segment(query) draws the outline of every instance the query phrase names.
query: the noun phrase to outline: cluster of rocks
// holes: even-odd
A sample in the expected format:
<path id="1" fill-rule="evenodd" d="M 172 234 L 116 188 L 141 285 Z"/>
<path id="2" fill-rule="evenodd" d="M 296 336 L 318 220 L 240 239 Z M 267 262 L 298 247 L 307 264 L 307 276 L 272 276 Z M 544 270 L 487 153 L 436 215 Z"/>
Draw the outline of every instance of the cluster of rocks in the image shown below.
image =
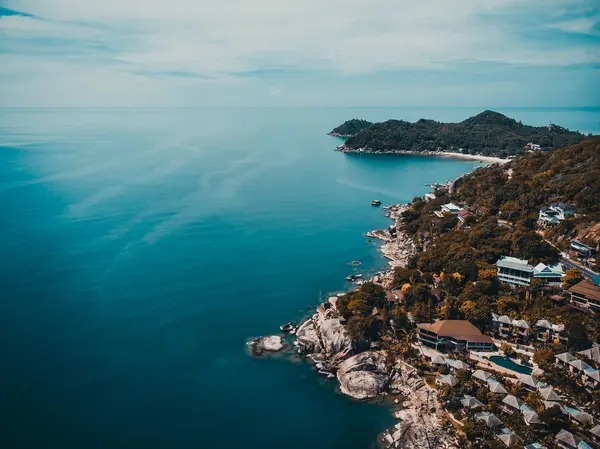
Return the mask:
<path id="1" fill-rule="evenodd" d="M 399 267 L 405 267 L 413 256 L 416 254 L 416 247 L 412 239 L 403 232 L 402 225 L 402 213 L 410 207 L 407 203 L 386 207 L 386 214 L 396 223 L 387 229 L 370 231 L 365 234 L 369 237 L 378 239 L 384 242 L 381 248 L 381 252 L 386 258 L 390 259 L 389 264 L 392 268 Z"/>
<path id="2" fill-rule="evenodd" d="M 402 232 L 398 232 L 396 239 L 390 242 L 384 243 L 381 247 L 381 252 L 386 258 L 390 259 L 388 263 L 392 268 L 399 267 L 406 267 L 411 259 L 416 253 L 416 248 L 412 239 Z"/>
<path id="3" fill-rule="evenodd" d="M 314 315 L 297 328 L 295 345 L 299 353 L 304 354 L 315 363 L 319 373 L 330 378 L 337 377 L 341 392 L 356 399 L 371 399 L 386 393 L 390 383 L 390 374 L 386 366 L 386 353 L 379 350 L 371 350 L 355 354 L 352 341 L 335 306 L 338 298 L 333 296 L 326 304 L 322 304 Z"/>
<path id="4" fill-rule="evenodd" d="M 409 449 L 426 448 L 459 448 L 459 442 L 452 428 L 442 420 L 437 399 L 436 392 L 429 387 L 417 373 L 413 367 L 401 361 L 397 361 L 394 372 L 394 376 L 391 380 L 390 390 L 403 395 L 407 400 L 402 404 L 404 408 L 396 412 L 395 417 L 401 421 L 391 429 L 387 429 L 382 435 L 381 441 L 385 448 L 405 448 Z"/>
<path id="5" fill-rule="evenodd" d="M 252 355 L 258 356 L 262 355 L 266 352 L 277 352 L 281 351 L 285 349 L 289 346 L 284 341 L 281 336 L 277 335 L 273 335 L 271 336 L 261 337 L 251 340 L 248 344 L 250 348 Z"/>

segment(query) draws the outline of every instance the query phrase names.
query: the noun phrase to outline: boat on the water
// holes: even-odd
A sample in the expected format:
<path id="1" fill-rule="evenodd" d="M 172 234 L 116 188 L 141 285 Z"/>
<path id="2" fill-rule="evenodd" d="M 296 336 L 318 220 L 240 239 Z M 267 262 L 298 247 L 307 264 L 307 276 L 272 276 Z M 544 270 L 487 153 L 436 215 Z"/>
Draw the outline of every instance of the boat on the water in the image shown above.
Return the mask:
<path id="1" fill-rule="evenodd" d="M 281 326 L 280 325 L 280 330 L 284 332 L 290 332 L 294 330 L 295 328 L 294 324 L 290 322 L 289 322 L 285 324 Z"/>
<path id="2" fill-rule="evenodd" d="M 364 276 L 361 274 L 351 274 L 345 278 L 347 279 L 345 280 L 352 282 L 357 281 L 355 280 L 360 279 Z"/>
<path id="3" fill-rule="evenodd" d="M 372 206 L 379 206 L 383 203 L 379 200 L 373 200 L 371 203 Z"/>

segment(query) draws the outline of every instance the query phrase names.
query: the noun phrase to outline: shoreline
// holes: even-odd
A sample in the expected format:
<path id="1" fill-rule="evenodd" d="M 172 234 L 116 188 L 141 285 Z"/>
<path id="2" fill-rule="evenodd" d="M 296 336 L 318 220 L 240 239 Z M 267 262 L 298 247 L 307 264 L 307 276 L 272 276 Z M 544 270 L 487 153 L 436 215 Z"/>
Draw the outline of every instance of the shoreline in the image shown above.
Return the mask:
<path id="1" fill-rule="evenodd" d="M 450 432 L 446 424 L 448 418 L 442 411 L 437 398 L 437 391 L 431 388 L 415 367 L 400 358 L 389 360 L 386 352 L 378 344 L 357 351 L 345 327 L 345 321 L 337 305 L 338 299 L 349 292 L 340 292 L 320 303 L 314 312 L 288 332 L 268 337 L 261 337 L 247 343 L 253 354 L 256 348 L 273 354 L 283 350 L 284 341 L 291 337 L 290 350 L 314 367 L 317 375 L 327 380 L 335 380 L 338 392 L 355 400 L 370 402 L 380 402 L 387 405 L 397 422 L 393 427 L 384 429 L 374 437 L 377 447 L 388 448 L 421 449 L 433 443 L 436 448 L 459 449 L 459 442 L 455 433 Z M 368 279 L 358 281 L 354 285 L 358 287 L 365 282 L 372 282 L 389 290 L 393 279 L 394 267 L 406 267 L 410 260 L 418 251 L 414 243 L 403 231 L 402 214 L 412 203 L 385 206 L 386 216 L 394 222 L 390 227 L 366 232 L 367 236 L 382 241 L 379 251 L 388 259 L 388 267 L 376 273 Z M 273 343 L 273 349 L 268 348 Z"/>
<path id="2" fill-rule="evenodd" d="M 494 156 L 474 155 L 448 151 L 421 151 L 405 150 L 383 151 L 384 152 L 373 151 L 367 148 L 351 149 L 344 145 L 340 145 L 335 150 L 341 152 L 351 154 L 377 154 L 398 155 L 427 156 L 453 158 L 464 160 L 471 160 L 485 162 L 492 164 L 496 163 L 502 165 L 511 161 L 511 159 L 505 159 Z"/>
<path id="3" fill-rule="evenodd" d="M 459 449 L 459 441 L 455 432 L 451 432 L 447 424 L 449 419 L 439 404 L 436 389 L 430 387 L 415 367 L 400 358 L 388 360 L 388 355 L 377 345 L 357 350 L 345 327 L 345 320 L 337 306 L 338 299 L 366 282 L 377 284 L 388 290 L 392 284 L 395 267 L 406 267 L 418 251 L 414 242 L 404 231 L 402 213 L 411 207 L 410 203 L 384 206 L 385 215 L 394 223 L 387 228 L 368 231 L 365 236 L 382 241 L 378 251 L 388 260 L 388 266 L 365 280 L 358 280 L 351 290 L 333 294 L 317 305 L 313 312 L 288 332 L 283 332 L 277 336 L 264 337 L 248 342 L 251 348 L 260 347 L 268 352 L 275 353 L 283 349 L 269 350 L 264 344 L 275 343 L 276 348 L 285 345 L 286 338 L 291 344 L 286 348 L 313 366 L 318 376 L 337 383 L 337 391 L 355 400 L 371 402 L 376 401 L 391 402 L 387 405 L 398 423 L 374 436 L 378 447 L 388 448 L 421 449 L 433 441 L 437 448 Z M 428 156 L 451 157 L 495 163 L 509 162 L 500 158 L 443 152 L 428 153 L 414 152 L 393 153 Z"/>

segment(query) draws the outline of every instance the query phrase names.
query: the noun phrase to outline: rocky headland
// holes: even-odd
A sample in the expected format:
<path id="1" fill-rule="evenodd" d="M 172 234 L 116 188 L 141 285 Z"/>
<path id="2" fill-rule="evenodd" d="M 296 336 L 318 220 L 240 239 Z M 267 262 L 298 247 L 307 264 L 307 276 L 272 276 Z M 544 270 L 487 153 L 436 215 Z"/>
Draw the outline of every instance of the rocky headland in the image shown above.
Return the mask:
<path id="1" fill-rule="evenodd" d="M 338 309 L 338 302 L 346 293 L 338 293 L 319 305 L 313 315 L 305 319 L 298 327 L 294 327 L 287 338 L 292 340 L 291 346 L 297 354 L 314 364 L 316 370 L 321 376 L 338 382 L 340 392 L 357 400 L 376 400 L 389 399 L 394 405 L 394 416 L 400 420 L 392 429 L 388 429 L 380 435 L 379 442 L 385 448 L 458 448 L 457 438 L 439 411 L 436 394 L 421 378 L 414 367 L 398 359 L 393 359 L 374 342 L 367 346 L 354 342 L 348 332 L 344 318 Z M 416 253 L 416 248 L 412 240 L 403 231 L 402 214 L 410 205 L 400 204 L 385 207 L 386 214 L 394 223 L 387 229 L 369 231 L 366 236 L 382 241 L 381 252 L 389 261 L 390 267 L 405 266 Z M 249 343 L 254 354 L 260 355 L 266 352 L 276 352 L 285 349 L 285 340 L 278 336 L 260 338 Z M 374 274 L 369 281 L 387 288 L 391 282 L 393 271 L 389 270 Z"/>
<path id="2" fill-rule="evenodd" d="M 298 353 L 310 360 L 321 375 L 332 379 L 336 377 L 340 392 L 357 400 L 372 400 L 388 397 L 394 399 L 395 416 L 400 422 L 393 428 L 387 430 L 380 435 L 380 443 L 387 448 L 424 448 L 428 447 L 445 448 L 458 448 L 458 442 L 455 435 L 440 413 L 435 390 L 431 389 L 421 378 L 414 367 L 400 360 L 389 360 L 387 354 L 375 345 L 365 350 L 357 349 L 348 334 L 343 318 L 337 309 L 336 304 L 339 297 L 335 296 L 329 298 L 327 302 L 319 306 L 316 313 L 301 324 L 297 331 L 293 345 Z"/>

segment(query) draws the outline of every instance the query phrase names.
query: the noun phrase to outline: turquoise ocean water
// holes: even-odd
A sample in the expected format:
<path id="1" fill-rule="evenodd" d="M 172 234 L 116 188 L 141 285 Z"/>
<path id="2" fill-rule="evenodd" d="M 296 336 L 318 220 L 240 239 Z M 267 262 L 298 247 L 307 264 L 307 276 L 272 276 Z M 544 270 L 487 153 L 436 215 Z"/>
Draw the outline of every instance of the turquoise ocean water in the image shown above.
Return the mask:
<path id="1" fill-rule="evenodd" d="M 402 203 L 428 191 L 424 184 L 453 178 L 480 165 L 474 162 L 429 157 L 344 155 L 332 150 L 340 141 L 325 134 L 336 125 L 352 117 L 380 120 L 387 118 L 461 120 L 480 111 L 468 109 L 273 109 L 55 110 L 13 109 L 0 111 L 0 407 L 0 448 L 282 448 L 369 448 L 378 432 L 393 422 L 388 410 L 381 406 L 357 403 L 335 393 L 333 383 L 322 382 L 309 366 L 286 358 L 254 359 L 245 353 L 246 338 L 277 332 L 280 324 L 301 317 L 326 293 L 348 288 L 343 278 L 354 270 L 349 264 L 355 258 L 363 262 L 362 272 L 385 266 L 375 243 L 367 243 L 364 232 L 390 224 L 380 210 L 369 206 L 371 199 Z M 550 121 L 587 132 L 600 132 L 598 110 L 548 110 L 524 109 L 501 111 L 529 123 L 546 124 Z"/>

